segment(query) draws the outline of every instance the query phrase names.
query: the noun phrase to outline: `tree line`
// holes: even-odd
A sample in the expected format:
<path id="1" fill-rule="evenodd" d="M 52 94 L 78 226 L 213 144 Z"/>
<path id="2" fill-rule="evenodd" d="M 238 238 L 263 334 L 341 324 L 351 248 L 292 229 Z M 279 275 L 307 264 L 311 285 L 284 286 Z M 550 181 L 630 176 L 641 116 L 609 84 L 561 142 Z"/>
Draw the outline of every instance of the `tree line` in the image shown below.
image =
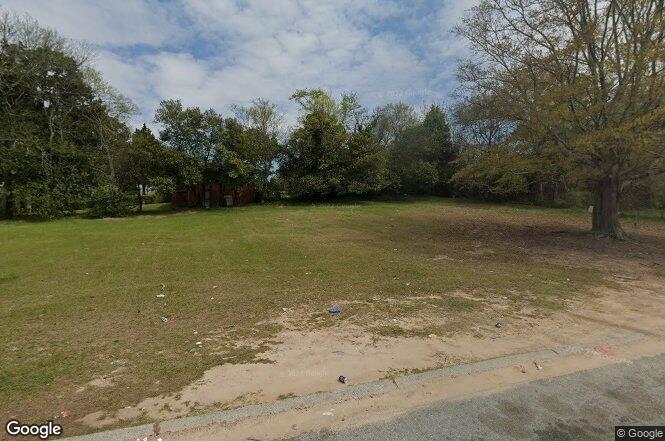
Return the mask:
<path id="1" fill-rule="evenodd" d="M 53 30 L 43 28 L 31 19 L 4 14 L 0 24 L 1 143 L 0 148 L 3 214 L 7 216 L 54 218 L 87 208 L 93 216 L 122 215 L 143 207 L 146 190 L 166 195 L 178 190 L 199 188 L 197 184 L 220 183 L 233 187 L 253 186 L 265 200 L 286 191 L 292 197 L 317 199 L 374 194 L 386 191 L 427 194 L 448 194 L 449 164 L 456 156 L 443 107 L 433 105 L 422 115 L 409 105 L 397 104 L 378 108 L 370 115 L 359 103 L 355 94 L 345 94 L 337 99 L 321 89 L 298 89 L 290 98 L 301 107 L 297 125 L 289 130 L 276 105 L 264 99 L 255 99 L 247 106 L 235 106 L 227 117 L 214 110 L 183 106 L 180 100 L 162 100 L 153 118 L 161 129 L 156 137 L 146 125 L 132 131 L 128 122 L 137 109 L 132 102 L 103 81 L 102 76 L 88 65 L 89 51 L 58 36 Z"/>
<path id="2" fill-rule="evenodd" d="M 266 200 L 286 192 L 292 197 L 312 199 L 390 194 L 460 195 L 473 198 L 593 206 L 592 229 L 597 235 L 624 237 L 619 221 L 619 205 L 637 201 L 650 207 L 665 208 L 665 82 L 663 72 L 665 61 L 663 1 L 484 0 L 467 13 L 455 31 L 471 45 L 472 55 L 458 64 L 459 85 L 450 109 L 435 104 L 421 111 L 403 103 L 391 103 L 367 112 L 352 92 L 336 97 L 321 89 L 299 89 L 290 97 L 301 109 L 296 126 L 288 128 L 276 104 L 259 98 L 244 106 L 233 106 L 229 115 L 184 105 L 178 100 L 162 100 L 153 119 L 161 128 L 156 137 L 146 125 L 132 131 L 128 125 L 137 108 L 89 66 L 89 51 L 28 19 L 6 14 L 0 18 L 0 198 L 4 216 L 56 217 L 87 208 L 95 216 L 121 215 L 143 206 L 148 189 L 163 195 L 212 182 L 238 187 L 250 185 Z"/>

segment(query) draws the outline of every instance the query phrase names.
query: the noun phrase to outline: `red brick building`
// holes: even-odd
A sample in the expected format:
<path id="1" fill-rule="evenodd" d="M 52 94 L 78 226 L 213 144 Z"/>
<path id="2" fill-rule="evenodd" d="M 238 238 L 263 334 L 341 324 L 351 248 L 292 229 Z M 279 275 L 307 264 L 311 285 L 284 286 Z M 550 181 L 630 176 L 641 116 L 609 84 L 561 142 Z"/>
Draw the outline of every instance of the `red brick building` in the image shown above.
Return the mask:
<path id="1" fill-rule="evenodd" d="M 254 188 L 247 186 L 237 188 L 217 183 L 211 184 L 199 184 L 182 191 L 175 192 L 171 196 L 171 203 L 173 207 L 204 207 L 239 206 L 249 204 L 256 201 L 256 194 Z"/>

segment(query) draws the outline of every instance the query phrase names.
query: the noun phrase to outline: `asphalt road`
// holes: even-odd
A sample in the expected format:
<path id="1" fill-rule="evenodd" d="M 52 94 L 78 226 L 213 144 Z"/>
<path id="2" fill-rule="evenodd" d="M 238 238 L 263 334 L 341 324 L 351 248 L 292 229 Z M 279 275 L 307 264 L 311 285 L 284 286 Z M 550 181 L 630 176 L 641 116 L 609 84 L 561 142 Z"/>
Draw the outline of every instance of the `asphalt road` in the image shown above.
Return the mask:
<path id="1" fill-rule="evenodd" d="M 367 425 L 339 431 L 327 431 L 299 436 L 293 441 L 327 440 L 400 440 L 597 440 L 614 440 L 614 425 L 665 425 L 665 356 L 659 356 L 534 382 L 492 395 L 439 403 L 418 409 L 387 422 Z"/>

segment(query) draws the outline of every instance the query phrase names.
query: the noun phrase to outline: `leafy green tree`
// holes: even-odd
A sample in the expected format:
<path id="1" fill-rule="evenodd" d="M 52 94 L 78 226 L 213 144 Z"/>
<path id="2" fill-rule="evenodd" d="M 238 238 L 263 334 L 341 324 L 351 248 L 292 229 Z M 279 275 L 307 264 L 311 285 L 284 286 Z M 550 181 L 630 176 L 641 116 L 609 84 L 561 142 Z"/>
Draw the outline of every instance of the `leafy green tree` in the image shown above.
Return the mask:
<path id="1" fill-rule="evenodd" d="M 91 190 L 100 180 L 100 160 L 102 152 L 97 122 L 103 119 L 113 118 L 105 104 L 88 82 L 85 53 L 50 30 L 42 28 L 34 21 L 3 13 L 0 17 L 0 128 L 0 179 L 2 179 L 4 212 L 7 217 L 16 214 L 29 216 L 52 217 L 69 213 L 85 205 Z M 123 125 L 114 119 L 115 126 Z"/>
<path id="2" fill-rule="evenodd" d="M 359 127 L 350 135 L 334 116 L 322 110 L 315 110 L 304 117 L 302 126 L 294 131 L 287 145 L 284 159 L 280 168 L 280 173 L 284 178 L 292 195 L 307 198 L 327 198 L 352 194 L 357 195 L 377 192 L 385 188 L 385 154 L 374 138 L 368 128 Z"/>
<path id="3" fill-rule="evenodd" d="M 439 177 L 435 163 L 426 161 L 421 159 L 417 159 L 404 167 L 401 178 L 402 188 L 409 193 L 416 194 L 433 194 L 439 181 Z"/>
<path id="4" fill-rule="evenodd" d="M 170 148 L 178 152 L 177 156 L 180 162 L 177 175 L 173 178 L 179 186 L 193 186 L 201 183 L 206 184 L 219 177 L 219 162 L 217 157 L 218 147 L 224 142 L 225 136 L 224 119 L 212 109 L 202 111 L 197 107 L 184 108 L 180 100 L 167 100 L 161 102 L 155 114 L 155 122 L 160 123 L 164 129 L 160 132 L 160 139 Z M 204 197 L 199 198 L 203 204 Z"/>
<path id="5" fill-rule="evenodd" d="M 474 144 L 465 146 L 456 163 L 459 169 L 452 177 L 468 196 L 503 200 L 524 197 L 528 195 L 530 183 L 529 176 L 535 171 L 531 162 L 525 164 L 525 158 L 529 158 L 528 153 L 503 145 L 496 146 L 492 148 L 482 147 Z"/>
<path id="6" fill-rule="evenodd" d="M 651 184 L 652 200 L 653 207 L 661 211 L 662 217 L 665 217 L 665 179 L 657 179 L 653 178 Z"/>
<path id="7" fill-rule="evenodd" d="M 143 192 L 158 181 L 162 189 L 165 184 L 163 180 L 156 181 L 162 178 L 167 178 L 167 172 L 168 166 L 166 162 L 168 155 L 165 148 L 154 136 L 148 127 L 144 124 L 140 129 L 135 130 L 131 137 L 131 141 L 125 144 L 125 148 L 120 152 L 118 160 L 120 175 L 119 180 L 135 194 L 140 213 L 143 209 Z"/>
<path id="8" fill-rule="evenodd" d="M 342 154 L 342 149 L 347 140 L 347 135 L 344 129 L 333 116 L 322 110 L 315 110 L 304 117 L 302 126 L 294 131 L 287 146 L 285 158 L 280 170 L 286 181 L 291 194 L 297 197 L 313 198 L 330 197 L 343 193 L 343 178 L 341 174 L 340 161 Z"/>
<path id="9" fill-rule="evenodd" d="M 490 109 L 498 104 L 489 96 L 478 95 L 472 97 L 461 95 L 453 108 L 453 114 L 457 137 L 456 142 L 460 148 L 460 153 L 456 161 L 457 170 L 452 179 L 463 193 L 469 197 L 503 199 L 508 198 L 516 198 L 527 194 L 529 187 L 529 181 L 522 169 L 521 155 L 529 155 L 528 151 L 512 151 L 512 146 L 506 145 L 504 141 L 512 129 L 511 125 L 494 116 L 499 113 Z M 513 167 L 521 171 L 513 173 Z"/>
<path id="10" fill-rule="evenodd" d="M 597 235 L 624 238 L 624 233 L 619 222 L 619 202 L 622 191 L 636 181 L 665 172 L 665 131 L 664 18 L 662 0 L 591 1 L 533 0 L 482 0 L 465 18 L 457 31 L 469 40 L 475 56 L 460 65 L 461 94 L 470 101 L 492 103 L 487 109 L 487 116 L 509 129 L 501 150 L 488 153 L 489 157 L 506 152 L 521 161 L 501 160 L 509 166 L 506 180 L 520 183 L 541 165 L 551 164 L 565 171 L 566 180 L 593 191 L 595 200 L 592 218 L 592 231 Z M 463 172 L 465 178 L 474 173 Z"/>
<path id="11" fill-rule="evenodd" d="M 116 182 L 116 160 L 121 151 L 126 149 L 131 134 L 128 124 L 130 117 L 138 112 L 137 106 L 117 90 L 104 81 L 100 73 L 88 67 L 83 69 L 83 73 L 95 96 L 104 104 L 106 111 L 97 113 L 93 121 L 101 147 L 101 153 L 104 157 L 106 164 L 105 172 L 111 182 Z"/>
<path id="12" fill-rule="evenodd" d="M 389 149 L 391 177 L 392 185 L 394 189 L 408 193 L 425 194 L 450 194 L 451 189 L 448 183 L 453 173 L 452 163 L 456 158 L 456 152 L 452 143 L 450 128 L 443 110 L 438 106 L 432 105 L 428 110 L 423 121 L 417 125 L 402 130 Z"/>
<path id="13" fill-rule="evenodd" d="M 263 199 L 268 195 L 269 181 L 272 175 L 272 170 L 282 150 L 279 140 L 284 124 L 284 118 L 278 111 L 276 105 L 265 99 L 257 99 L 252 102 L 251 107 L 235 106 L 234 111 L 241 122 L 247 127 L 245 142 L 247 146 L 246 155 L 252 162 L 256 168 Z"/>
<path id="14" fill-rule="evenodd" d="M 344 187 L 347 194 L 359 195 L 376 193 L 382 191 L 387 185 L 387 160 L 385 151 L 375 139 L 370 128 L 361 127 L 349 136 L 347 147 L 344 151 L 343 160 Z"/>
<path id="15" fill-rule="evenodd" d="M 93 217 L 120 217 L 125 216 L 131 213 L 134 205 L 131 194 L 127 193 L 117 185 L 112 183 L 109 183 L 100 185 L 93 189 L 91 193 L 90 208 L 89 214 Z"/>
<path id="16" fill-rule="evenodd" d="M 420 124 L 418 114 L 412 106 L 402 103 L 392 103 L 375 109 L 372 115 L 370 125 L 373 134 L 381 146 L 386 149 L 399 138 L 408 129 L 415 127 Z"/>
<path id="17" fill-rule="evenodd" d="M 441 107 L 437 105 L 432 105 L 426 114 L 423 123 L 426 141 L 434 149 L 434 161 L 436 166 L 437 178 L 437 187 L 435 190 L 438 194 L 449 195 L 452 193 L 452 186 L 450 182 L 454 172 L 454 162 L 458 154 L 457 150 L 452 141 L 451 129 L 445 113 Z"/>
<path id="18" fill-rule="evenodd" d="M 248 135 L 248 131 L 253 129 L 246 130 L 237 120 L 228 117 L 225 121 L 225 136 L 223 142 L 216 147 L 216 163 L 218 176 L 218 180 L 227 184 L 235 188 L 250 185 L 257 187 L 261 179 L 259 166 L 258 162 L 257 145 L 252 143 Z"/>
<path id="19" fill-rule="evenodd" d="M 297 102 L 301 107 L 302 115 L 306 116 L 312 113 L 318 112 L 322 112 L 331 116 L 346 130 L 353 130 L 364 123 L 366 113 L 358 101 L 356 93 L 347 93 L 343 94 L 338 102 L 326 92 L 321 89 L 299 89 L 291 96 L 291 100 Z"/>

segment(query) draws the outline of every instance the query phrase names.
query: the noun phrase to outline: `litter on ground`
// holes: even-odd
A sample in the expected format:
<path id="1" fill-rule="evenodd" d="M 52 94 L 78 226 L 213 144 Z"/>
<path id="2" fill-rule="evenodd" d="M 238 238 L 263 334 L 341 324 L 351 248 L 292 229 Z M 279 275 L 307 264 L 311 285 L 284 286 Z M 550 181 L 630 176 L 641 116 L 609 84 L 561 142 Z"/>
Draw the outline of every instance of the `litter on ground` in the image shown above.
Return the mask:
<path id="1" fill-rule="evenodd" d="M 608 347 L 604 346 L 596 346 L 594 349 L 596 353 L 603 356 L 607 356 L 611 355 L 611 351 Z"/>

